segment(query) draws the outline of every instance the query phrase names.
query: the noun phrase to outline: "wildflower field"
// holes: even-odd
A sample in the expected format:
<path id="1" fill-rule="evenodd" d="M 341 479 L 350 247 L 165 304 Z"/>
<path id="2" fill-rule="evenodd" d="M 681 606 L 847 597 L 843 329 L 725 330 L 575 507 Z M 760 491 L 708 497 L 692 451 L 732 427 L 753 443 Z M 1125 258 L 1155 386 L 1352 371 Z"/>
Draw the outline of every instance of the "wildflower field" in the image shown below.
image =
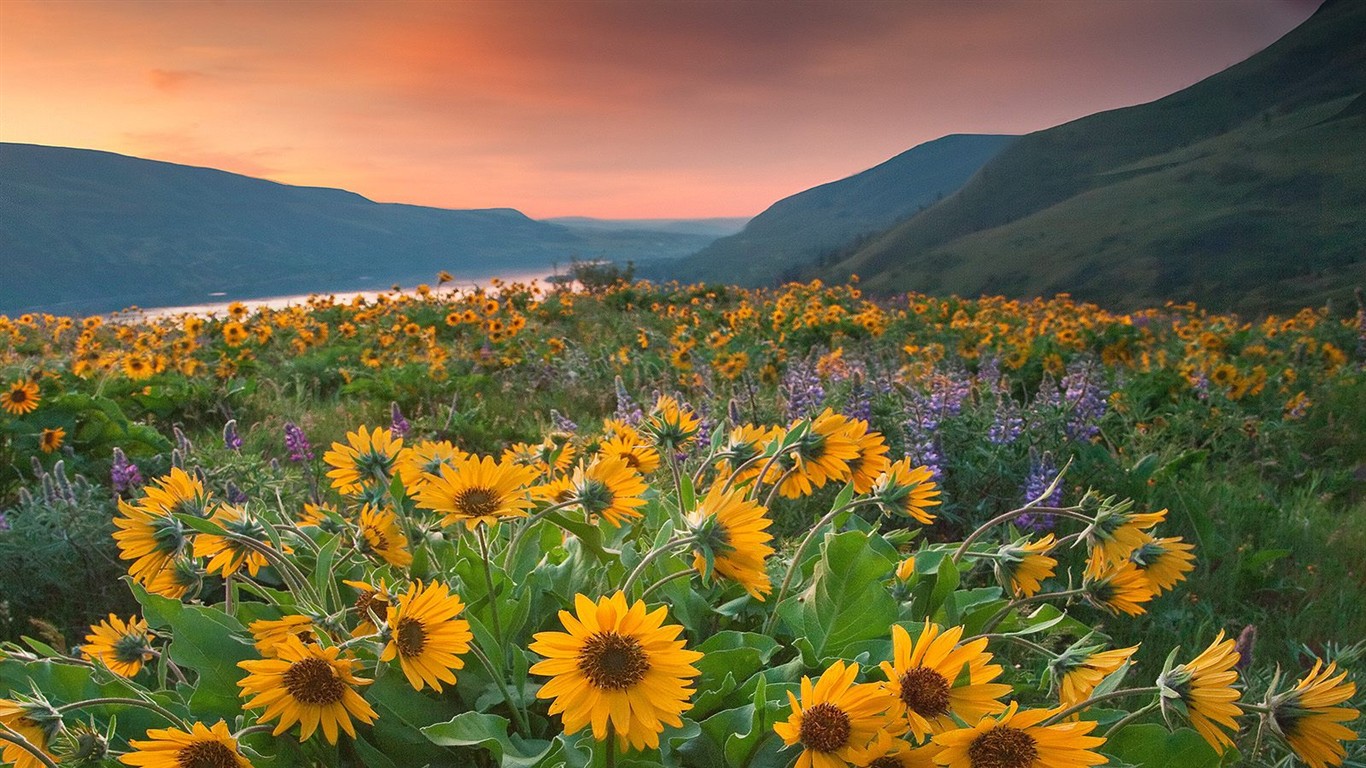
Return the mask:
<path id="1" fill-rule="evenodd" d="M 171 768 L 298 766 L 561 766 L 1074 768 L 1086 766 L 1365 765 L 1355 684 L 1366 664 L 1366 311 L 1314 310 L 1250 321 L 1177 304 L 1124 315 L 1069 300 L 866 299 L 855 284 L 758 290 L 620 282 L 576 290 L 499 282 L 487 290 L 450 291 L 443 284 L 343 303 L 323 296 L 284 311 L 233 306 L 224 316 L 0 317 L 0 761 L 22 767 L 117 765 Z"/>

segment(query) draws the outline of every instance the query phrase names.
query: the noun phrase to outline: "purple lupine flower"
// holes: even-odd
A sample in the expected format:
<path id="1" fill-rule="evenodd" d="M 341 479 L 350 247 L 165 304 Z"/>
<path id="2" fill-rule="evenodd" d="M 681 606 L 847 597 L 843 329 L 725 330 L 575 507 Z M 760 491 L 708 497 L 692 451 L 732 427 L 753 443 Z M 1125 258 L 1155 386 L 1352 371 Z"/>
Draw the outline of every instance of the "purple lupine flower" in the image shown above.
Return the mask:
<path id="1" fill-rule="evenodd" d="M 111 468 L 111 484 L 117 494 L 122 494 L 142 484 L 143 479 L 137 465 L 131 462 L 119 447 L 114 447 Z"/>
<path id="2" fill-rule="evenodd" d="M 1031 452 L 1031 461 L 1029 470 L 1022 488 L 1023 501 L 1027 503 L 1039 498 L 1053 481 L 1058 471 L 1051 453 L 1045 451 L 1041 456 Z M 1041 531 L 1051 530 L 1054 525 L 1054 516 L 1047 514 L 1033 514 L 1025 513 L 1016 518 L 1016 526 Z M 1052 493 L 1037 502 L 1038 506 L 1057 507 L 1062 502 L 1063 490 L 1061 482 Z"/>
<path id="3" fill-rule="evenodd" d="M 284 428 L 285 438 L 285 446 L 289 453 L 289 459 L 294 462 L 300 462 L 312 460 L 314 456 L 309 442 L 303 430 L 292 422 L 287 422 Z"/>
<path id="4" fill-rule="evenodd" d="M 0 510 L 0 533 L 2 533 L 10 530 L 12 526 L 5 512 Z"/>
<path id="5" fill-rule="evenodd" d="M 1098 422 L 1106 414 L 1108 393 L 1100 380 L 1099 371 L 1088 361 L 1080 361 L 1068 366 L 1068 371 L 1062 382 L 1065 402 L 1069 410 L 1065 430 L 1069 439 L 1090 441 L 1100 434 Z"/>
<path id="6" fill-rule="evenodd" d="M 396 402 L 391 402 L 391 420 L 390 433 L 393 438 L 402 438 L 407 436 L 411 429 L 409 421 L 405 418 Z"/>
<path id="7" fill-rule="evenodd" d="M 908 417 L 903 426 L 905 438 L 905 455 L 911 459 L 914 464 L 927 466 L 936 480 L 942 479 L 942 455 L 939 448 L 936 431 L 938 427 L 941 414 L 934 404 L 930 395 L 919 391 L 914 391 L 908 403 Z"/>
<path id="8" fill-rule="evenodd" d="M 867 422 L 871 421 L 872 403 L 872 393 L 866 385 L 864 375 L 854 375 L 850 390 L 843 413 L 851 419 L 859 419 Z"/>
<path id="9" fill-rule="evenodd" d="M 993 413 L 993 422 L 988 428 L 986 436 L 988 441 L 994 445 L 1005 445 L 1011 443 L 1017 439 L 1024 430 L 1024 419 L 1019 405 L 1009 396 L 1004 396 L 999 398 Z"/>
<path id="10" fill-rule="evenodd" d="M 1002 387 L 1002 380 L 1000 362 L 994 355 L 986 355 L 981 362 L 976 377 L 976 381 L 979 387 L 992 391 L 1000 391 Z"/>
<path id="11" fill-rule="evenodd" d="M 736 426 L 740 424 L 742 420 L 742 416 L 739 403 L 736 399 L 733 398 L 728 401 L 727 412 L 731 426 Z"/>
<path id="12" fill-rule="evenodd" d="M 225 495 L 228 503 L 236 505 L 246 503 L 249 499 L 248 495 L 238 487 L 231 481 L 229 481 L 226 490 Z"/>
<path id="13" fill-rule="evenodd" d="M 193 446 L 191 442 L 181 429 L 179 423 L 173 426 L 173 433 L 176 443 L 176 448 L 183 457 L 188 457 L 193 451 Z"/>
<path id="14" fill-rule="evenodd" d="M 644 413 L 641 408 L 628 393 L 620 376 L 616 376 L 614 383 L 614 387 L 617 405 L 614 417 L 626 424 L 635 426 L 644 420 Z"/>
<path id="15" fill-rule="evenodd" d="M 808 359 L 789 366 L 780 383 L 780 388 L 786 402 L 787 416 L 790 420 L 804 419 L 816 415 L 825 398 L 825 392 L 814 364 Z"/>
<path id="16" fill-rule="evenodd" d="M 229 449 L 235 451 L 240 451 L 243 441 L 237 429 L 237 423 L 235 419 L 231 419 L 224 425 L 223 432 L 223 438 L 225 446 Z"/>
<path id="17" fill-rule="evenodd" d="M 578 425 L 573 421 L 559 412 L 557 409 L 551 409 L 550 413 L 553 430 L 572 433 L 578 431 Z"/>

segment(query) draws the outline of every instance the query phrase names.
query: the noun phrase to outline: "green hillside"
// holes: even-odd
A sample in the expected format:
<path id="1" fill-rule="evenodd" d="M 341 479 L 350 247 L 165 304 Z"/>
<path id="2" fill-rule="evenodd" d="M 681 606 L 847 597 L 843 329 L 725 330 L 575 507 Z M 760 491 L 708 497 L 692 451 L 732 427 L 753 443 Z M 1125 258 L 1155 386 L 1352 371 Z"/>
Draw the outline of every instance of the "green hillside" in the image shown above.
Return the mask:
<path id="1" fill-rule="evenodd" d="M 969 295 L 988 293 L 1027 296 L 1063 291 L 1112 306 L 1130 307 L 1167 299 L 1194 299 L 1213 308 L 1255 311 L 1296 307 L 1350 294 L 1351 287 L 1366 280 L 1366 121 L 1360 96 L 1366 81 L 1366 2 L 1330 1 L 1304 24 L 1250 59 L 1173 95 L 1148 104 L 1099 114 L 1022 137 L 992 160 L 956 194 L 891 228 L 821 274 L 836 278 L 857 272 L 872 291 L 921 290 Z"/>
<path id="2" fill-rule="evenodd" d="M 806 266 L 830 261 L 856 239 L 876 233 L 951 194 L 1015 137 L 994 135 L 951 135 L 920 145 L 856 175 L 810 189 L 781 200 L 750 221 L 740 233 L 719 239 L 686 260 L 657 264 L 649 272 L 658 276 L 690 280 L 717 281 L 753 286 L 771 283 Z"/>

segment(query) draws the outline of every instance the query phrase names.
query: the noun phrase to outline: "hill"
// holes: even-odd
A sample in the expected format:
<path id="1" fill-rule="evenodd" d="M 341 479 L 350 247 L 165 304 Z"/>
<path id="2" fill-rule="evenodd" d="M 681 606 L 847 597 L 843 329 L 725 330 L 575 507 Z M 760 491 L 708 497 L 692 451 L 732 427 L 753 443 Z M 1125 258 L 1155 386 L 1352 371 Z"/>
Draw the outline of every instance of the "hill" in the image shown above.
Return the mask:
<path id="1" fill-rule="evenodd" d="M 1097 114 L 1022 137 L 983 166 L 979 173 L 952 196 L 896 225 L 819 274 L 834 279 L 858 273 L 869 290 L 1032 296 L 1062 291 L 1111 306 L 1132 307 L 1167 300 L 1196 300 L 1214 309 L 1254 312 L 1292 308 L 1350 295 L 1351 287 L 1366 281 L 1366 124 L 1361 95 L 1366 79 L 1366 3 L 1330 0 L 1302 25 L 1253 57 L 1175 94 L 1148 104 Z"/>
<path id="2" fill-rule="evenodd" d="M 219 300 L 385 287 L 396 282 L 430 281 L 443 268 L 461 279 L 544 271 L 575 258 L 644 258 L 679 255 L 694 250 L 711 238 L 663 233 L 644 238 L 634 234 L 577 232 L 561 226 L 535 221 L 513 209 L 453 210 L 376 202 L 344 190 L 292 186 L 224 172 L 89 150 L 19 144 L 0 144 L 0 311 L 11 313 L 28 311 L 101 312 L 136 305 L 147 307 L 204 303 L 212 295 Z"/>
<path id="3" fill-rule="evenodd" d="M 951 135 L 917 146 L 863 172 L 795 194 L 776 203 L 749 222 L 740 233 L 717 240 L 686 260 L 654 264 L 649 271 L 666 277 L 754 285 L 769 284 L 799 268 L 830 259 L 860 236 L 876 233 L 955 191 L 1015 137 L 992 135 Z"/>

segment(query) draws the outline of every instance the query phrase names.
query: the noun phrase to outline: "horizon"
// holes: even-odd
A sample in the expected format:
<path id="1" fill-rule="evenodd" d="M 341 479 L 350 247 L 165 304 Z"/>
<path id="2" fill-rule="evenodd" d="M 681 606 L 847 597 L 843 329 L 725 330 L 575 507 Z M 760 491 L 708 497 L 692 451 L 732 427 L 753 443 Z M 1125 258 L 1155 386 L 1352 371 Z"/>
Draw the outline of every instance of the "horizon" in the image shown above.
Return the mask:
<path id="1" fill-rule="evenodd" d="M 664 219 L 751 218 L 782 197 L 868 169 L 918 144 L 955 133 L 1025 134 L 1105 110 L 1152 101 L 1216 73 L 1266 47 L 1310 16 L 1318 2 L 1275 0 L 1143 4 L 1010 1 L 972 4 L 703 4 L 539 3 L 385 4 L 382 20 L 361 3 L 267 4 L 12 2 L 0 6 L 0 94 L 6 115 L 0 141 L 95 150 L 246 175 L 292 185 L 346 189 L 372 200 L 456 209 L 513 208 L 533 218 Z"/>

